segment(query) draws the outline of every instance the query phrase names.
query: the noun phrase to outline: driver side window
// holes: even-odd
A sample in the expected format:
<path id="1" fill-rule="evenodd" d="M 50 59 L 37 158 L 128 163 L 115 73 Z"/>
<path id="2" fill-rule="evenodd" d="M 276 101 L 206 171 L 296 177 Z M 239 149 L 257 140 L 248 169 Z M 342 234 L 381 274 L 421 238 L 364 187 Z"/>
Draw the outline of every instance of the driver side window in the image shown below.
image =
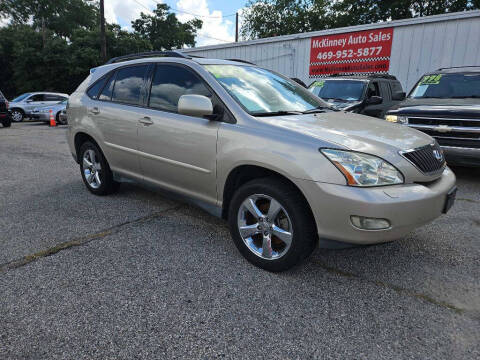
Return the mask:
<path id="1" fill-rule="evenodd" d="M 380 94 L 378 82 L 370 82 L 368 86 L 367 97 L 368 98 L 372 97 L 373 96 L 380 96 Z"/>
<path id="2" fill-rule="evenodd" d="M 29 101 L 37 102 L 42 101 L 44 101 L 44 95 L 42 94 L 37 94 L 35 95 L 34 95 L 28 98 Z"/>

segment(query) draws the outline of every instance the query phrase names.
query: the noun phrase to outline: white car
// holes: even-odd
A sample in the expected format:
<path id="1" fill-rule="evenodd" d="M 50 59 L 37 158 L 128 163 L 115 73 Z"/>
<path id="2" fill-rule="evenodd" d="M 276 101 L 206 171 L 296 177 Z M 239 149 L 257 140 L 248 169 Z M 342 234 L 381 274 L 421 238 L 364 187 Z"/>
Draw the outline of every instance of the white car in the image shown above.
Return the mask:
<path id="1" fill-rule="evenodd" d="M 52 105 L 56 104 L 60 102 L 68 99 L 69 95 L 63 93 L 41 92 L 32 92 L 23 94 L 14 99 L 10 103 L 10 108 L 12 116 L 12 120 L 15 122 L 19 122 L 23 121 L 25 117 L 31 117 L 32 111 L 36 108 Z"/>

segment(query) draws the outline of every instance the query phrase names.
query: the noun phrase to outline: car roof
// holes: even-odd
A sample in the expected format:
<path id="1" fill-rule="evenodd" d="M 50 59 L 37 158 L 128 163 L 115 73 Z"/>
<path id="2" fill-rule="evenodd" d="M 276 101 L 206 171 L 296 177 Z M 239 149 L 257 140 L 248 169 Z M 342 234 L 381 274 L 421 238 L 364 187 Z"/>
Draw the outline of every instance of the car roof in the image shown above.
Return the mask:
<path id="1" fill-rule="evenodd" d="M 458 66 L 460 67 L 455 67 L 441 68 L 437 70 L 424 74 L 426 75 L 437 74 L 441 74 L 462 73 L 480 73 L 480 66 Z"/>

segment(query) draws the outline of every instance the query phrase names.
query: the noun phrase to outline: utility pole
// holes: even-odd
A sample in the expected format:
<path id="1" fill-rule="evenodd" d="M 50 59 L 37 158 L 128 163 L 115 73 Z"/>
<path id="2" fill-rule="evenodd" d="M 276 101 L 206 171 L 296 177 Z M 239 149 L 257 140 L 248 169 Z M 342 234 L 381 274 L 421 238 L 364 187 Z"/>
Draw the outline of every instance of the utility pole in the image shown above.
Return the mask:
<path id="1" fill-rule="evenodd" d="M 239 19 L 238 12 L 236 12 L 236 25 L 235 38 L 235 42 L 238 42 L 238 29 L 239 31 L 238 27 Z"/>
<path id="2" fill-rule="evenodd" d="M 105 22 L 104 11 L 104 0 L 100 0 L 100 34 L 101 52 L 101 56 L 103 61 L 105 62 L 107 61 L 106 46 Z"/>

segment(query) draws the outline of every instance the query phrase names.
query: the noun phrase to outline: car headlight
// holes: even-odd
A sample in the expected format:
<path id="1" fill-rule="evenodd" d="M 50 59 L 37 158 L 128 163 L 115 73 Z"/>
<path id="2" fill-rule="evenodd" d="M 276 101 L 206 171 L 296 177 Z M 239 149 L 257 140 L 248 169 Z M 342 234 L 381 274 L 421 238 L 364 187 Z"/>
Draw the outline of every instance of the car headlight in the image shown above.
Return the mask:
<path id="1" fill-rule="evenodd" d="M 347 184 L 351 186 L 375 186 L 399 184 L 404 183 L 403 175 L 392 165 L 386 161 L 376 156 L 350 151 L 330 149 L 321 149 L 320 151 L 340 170 L 347 180 Z"/>
<path id="2" fill-rule="evenodd" d="M 389 122 L 396 123 L 407 124 L 408 122 L 408 121 L 407 117 L 403 116 L 391 115 L 386 115 L 385 118 L 385 120 Z"/>

